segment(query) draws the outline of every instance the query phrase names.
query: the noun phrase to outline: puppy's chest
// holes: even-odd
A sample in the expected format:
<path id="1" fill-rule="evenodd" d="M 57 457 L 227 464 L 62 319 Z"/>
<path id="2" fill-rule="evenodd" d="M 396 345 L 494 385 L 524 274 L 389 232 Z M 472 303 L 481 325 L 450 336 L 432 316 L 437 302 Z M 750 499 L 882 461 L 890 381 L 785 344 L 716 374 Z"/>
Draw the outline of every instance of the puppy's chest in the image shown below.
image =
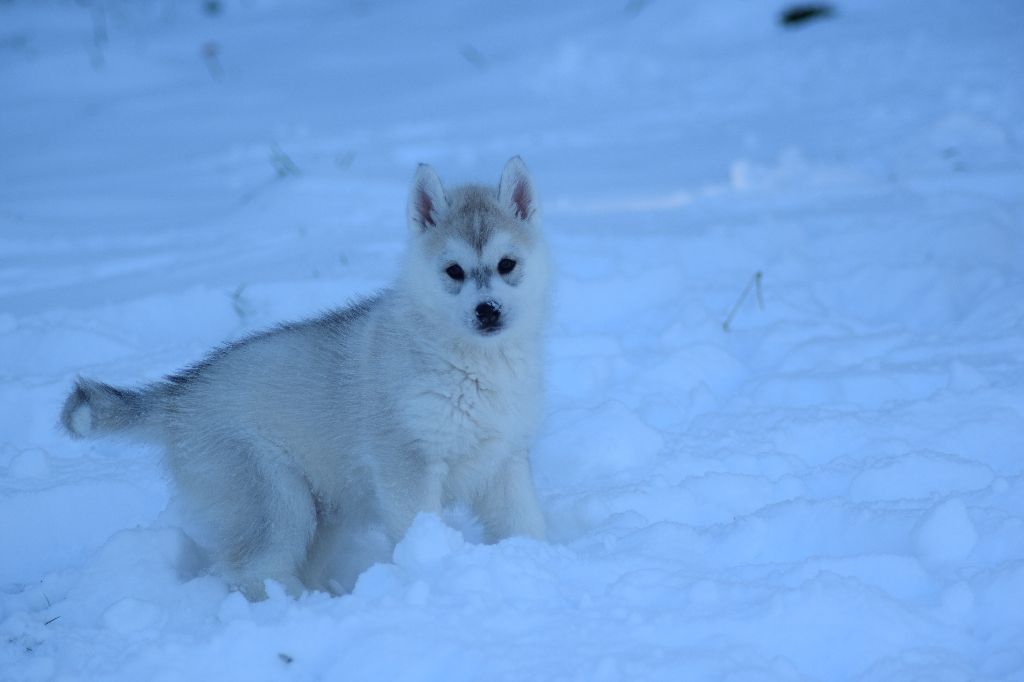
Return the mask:
<path id="1" fill-rule="evenodd" d="M 443 459 L 453 464 L 463 461 L 491 457 L 496 450 L 505 451 L 524 446 L 535 427 L 540 398 L 539 376 L 525 362 L 514 365 L 502 359 L 489 363 L 455 365 L 449 362 L 439 365 L 423 375 L 423 381 L 410 405 L 416 440 L 424 446 L 429 457 Z"/>

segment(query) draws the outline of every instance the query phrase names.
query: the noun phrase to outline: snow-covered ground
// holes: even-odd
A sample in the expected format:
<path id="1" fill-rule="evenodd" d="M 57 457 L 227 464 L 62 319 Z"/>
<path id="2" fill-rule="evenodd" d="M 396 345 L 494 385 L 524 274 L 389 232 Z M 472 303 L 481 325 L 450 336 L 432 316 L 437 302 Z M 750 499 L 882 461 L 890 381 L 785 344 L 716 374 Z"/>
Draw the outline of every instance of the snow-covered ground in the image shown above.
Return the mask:
<path id="1" fill-rule="evenodd" d="M 848 0 L 828 19 L 783 29 L 778 1 L 446 3 L 282 0 L 13 2 L 0 5 L 0 680 L 542 680 L 1024 680 L 1024 183 L 1024 6 L 1016 0 Z M 247 602 L 210 574 L 153 451 L 118 442 L 71 442 L 55 428 L 60 404 L 76 372 L 127 385 L 160 377 L 226 340 L 366 294 L 390 281 L 403 245 L 405 195 L 416 161 L 430 161 L 447 181 L 496 179 L 504 160 L 518 152 L 532 168 L 559 276 L 550 328 L 546 422 L 535 448 L 535 472 L 552 542 L 476 543 L 471 519 L 421 516 L 392 556 L 369 536 L 351 552 L 350 594 Z M 724 331 L 723 322 L 759 271 L 763 304 L 751 286 Z"/>

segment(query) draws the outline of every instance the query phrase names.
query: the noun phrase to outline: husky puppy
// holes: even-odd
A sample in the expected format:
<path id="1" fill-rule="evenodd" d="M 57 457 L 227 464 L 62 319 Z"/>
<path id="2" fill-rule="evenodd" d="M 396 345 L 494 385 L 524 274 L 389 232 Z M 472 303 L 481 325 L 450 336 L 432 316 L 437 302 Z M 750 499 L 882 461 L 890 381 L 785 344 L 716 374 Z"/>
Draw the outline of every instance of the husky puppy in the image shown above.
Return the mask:
<path id="1" fill-rule="evenodd" d="M 545 526 L 531 477 L 528 449 L 539 420 L 542 383 L 541 348 L 549 269 L 546 247 L 538 226 L 534 189 L 525 164 L 516 156 L 505 165 L 497 189 L 472 184 L 446 190 L 430 165 L 418 166 L 408 200 L 409 245 L 395 285 L 362 302 L 305 322 L 286 324 L 220 348 L 196 365 L 141 388 L 121 388 L 79 377 L 66 401 L 60 420 L 73 438 L 123 434 L 163 445 L 166 464 L 182 494 L 210 528 L 218 569 L 250 598 L 264 597 L 264 579 L 275 579 L 294 595 L 310 584 L 307 572 L 337 527 L 355 522 L 380 525 L 392 543 L 400 540 L 418 512 L 440 512 L 445 505 L 461 503 L 477 514 L 489 542 L 516 535 L 544 538 Z"/>

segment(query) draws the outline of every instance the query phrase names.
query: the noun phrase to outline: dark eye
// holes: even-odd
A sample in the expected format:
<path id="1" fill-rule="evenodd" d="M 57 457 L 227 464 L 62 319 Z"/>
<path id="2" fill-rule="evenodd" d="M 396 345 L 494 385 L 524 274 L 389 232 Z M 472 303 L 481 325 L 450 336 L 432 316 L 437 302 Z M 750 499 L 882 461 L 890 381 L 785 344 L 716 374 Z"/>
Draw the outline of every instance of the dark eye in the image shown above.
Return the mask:
<path id="1" fill-rule="evenodd" d="M 451 264 L 445 271 L 448 276 L 452 279 L 457 281 L 461 281 L 465 279 L 465 274 L 462 268 L 457 264 Z"/>
<path id="2" fill-rule="evenodd" d="M 513 271 L 517 264 L 515 260 L 508 258 L 504 258 L 499 261 L 498 266 L 498 272 L 502 275 L 506 275 Z"/>

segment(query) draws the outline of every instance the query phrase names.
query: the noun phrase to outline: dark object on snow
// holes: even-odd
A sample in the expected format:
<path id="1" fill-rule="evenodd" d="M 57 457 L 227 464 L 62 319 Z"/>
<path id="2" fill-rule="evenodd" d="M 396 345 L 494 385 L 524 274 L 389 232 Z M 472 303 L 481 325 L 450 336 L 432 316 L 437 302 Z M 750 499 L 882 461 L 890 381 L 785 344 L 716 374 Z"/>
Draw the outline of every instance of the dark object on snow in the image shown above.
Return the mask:
<path id="1" fill-rule="evenodd" d="M 780 22 L 785 26 L 797 26 L 811 20 L 820 19 L 830 17 L 834 14 L 834 10 L 832 6 L 825 4 L 805 4 L 801 5 L 794 5 L 785 10 L 780 17 Z"/>

